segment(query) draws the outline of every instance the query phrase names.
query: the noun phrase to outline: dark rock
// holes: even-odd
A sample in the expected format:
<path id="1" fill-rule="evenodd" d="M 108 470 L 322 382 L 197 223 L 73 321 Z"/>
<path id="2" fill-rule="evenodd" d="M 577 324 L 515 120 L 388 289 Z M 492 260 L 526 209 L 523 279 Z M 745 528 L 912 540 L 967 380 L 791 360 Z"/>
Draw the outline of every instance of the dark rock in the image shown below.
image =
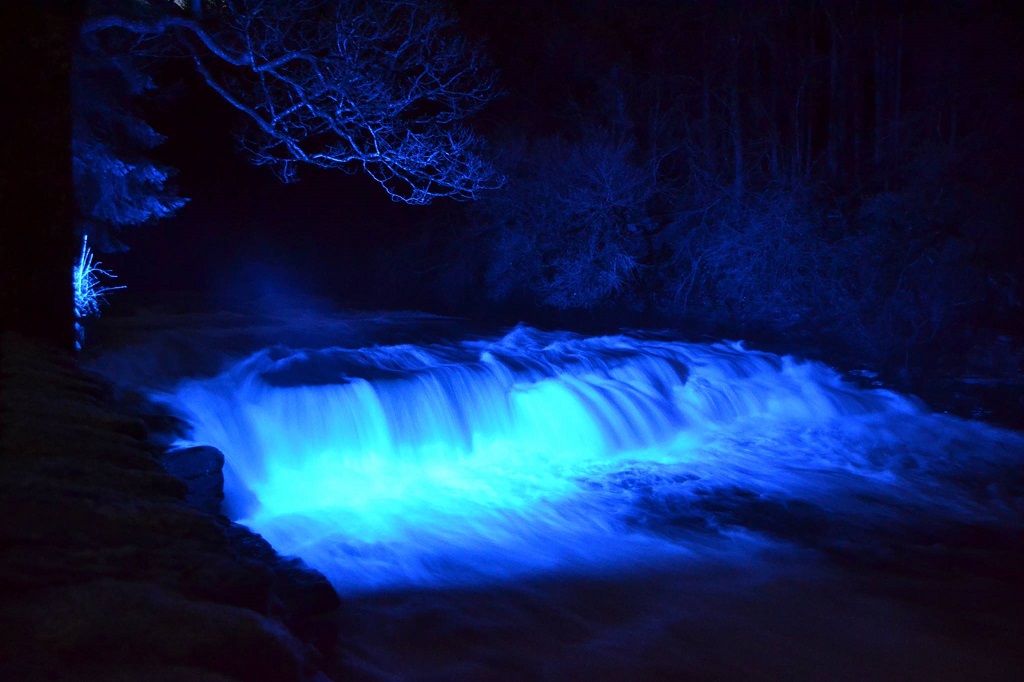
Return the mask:
<path id="1" fill-rule="evenodd" d="M 278 591 L 279 597 L 286 607 L 285 620 L 298 620 L 335 611 L 342 604 L 337 593 L 323 575 L 310 569 L 305 563 L 298 559 L 280 558 L 276 570 L 279 582 Z"/>
<path id="2" fill-rule="evenodd" d="M 149 435 L 150 442 L 169 448 L 177 441 L 187 436 L 190 428 L 187 422 L 180 418 L 171 414 L 147 414 L 142 414 L 141 418 Z"/>
<path id="3" fill-rule="evenodd" d="M 230 466 L 226 466 L 223 471 L 224 481 L 225 502 L 222 508 L 223 513 L 230 518 L 237 519 L 251 518 L 260 510 L 261 504 L 259 500 L 239 479 Z"/>
<path id="4" fill-rule="evenodd" d="M 1006 335 L 1001 335 L 989 330 L 981 330 L 974 334 L 974 343 L 967 355 L 967 363 L 970 370 L 987 376 L 1002 377 L 1011 377 L 1018 376 L 1024 369 L 1024 345 L 1018 340 Z"/>
<path id="5" fill-rule="evenodd" d="M 234 562 L 237 567 L 248 562 L 270 567 L 273 582 L 269 587 L 263 613 L 278 618 L 298 635 L 321 651 L 332 651 L 337 642 L 337 625 L 333 617 L 342 603 L 333 587 L 320 573 L 310 568 L 299 558 L 279 556 L 266 540 L 243 526 L 231 523 L 225 530 L 230 546 L 239 553 Z M 258 588 L 254 581 L 256 576 L 245 576 L 236 572 L 230 578 L 231 586 L 221 586 L 222 595 L 233 594 L 256 598 Z"/>
<path id="6" fill-rule="evenodd" d="M 223 454 L 215 448 L 208 446 L 196 446 L 198 447 L 181 448 L 167 451 L 163 457 L 163 463 L 168 472 L 187 481 L 212 475 L 220 476 L 224 461 Z"/>
<path id="7" fill-rule="evenodd" d="M 96 671 L 130 664 L 160 667 L 171 665 L 196 667 L 238 680 L 302 680 L 312 678 L 307 648 L 278 623 L 249 610 L 215 603 L 191 601 L 172 591 L 153 584 L 108 580 L 102 580 L 22 595 L 5 603 L 0 612 L 6 622 L 19 623 L 19 630 L 5 635 L 3 649 L 17 647 L 23 665 L 30 662 L 41 672 L 50 667 L 54 675 L 71 669 Z"/>
<path id="8" fill-rule="evenodd" d="M 224 498 L 224 479 L 223 474 L 224 456 L 218 449 L 207 446 L 199 446 L 166 451 L 162 458 L 162 464 L 169 473 L 185 481 L 188 486 L 187 502 L 199 509 L 215 514 L 220 513 Z"/>
<path id="9" fill-rule="evenodd" d="M 301 622 L 309 618 L 333 612 L 338 608 L 341 602 L 334 589 L 324 577 L 295 557 L 280 557 L 264 538 L 237 524 L 231 524 L 225 531 L 232 547 L 238 551 L 237 563 L 251 561 L 272 567 L 274 579 L 272 608 L 272 615 L 277 616 L 290 625 Z"/>
<path id="10" fill-rule="evenodd" d="M 272 615 L 273 590 L 276 580 L 273 564 L 250 560 L 240 559 L 234 556 L 211 556 L 187 576 L 188 591 L 195 596 L 253 610 L 264 615 Z"/>
<path id="11" fill-rule="evenodd" d="M 233 522 L 227 522 L 224 532 L 232 547 L 241 557 L 276 563 L 279 557 L 268 542 L 261 536 L 253 532 L 244 526 Z"/>
<path id="12" fill-rule="evenodd" d="M 323 680 L 322 662 L 335 657 L 337 597 L 323 578 L 296 561 L 280 558 L 263 539 L 221 515 L 224 457 L 214 448 L 186 448 L 163 453 L 138 430 L 140 412 L 124 408 L 59 354 L 50 355 L 28 343 L 11 345 L 4 336 L 4 353 L 0 353 L 0 518 L 0 653 L 0 679 L 121 680 Z"/>

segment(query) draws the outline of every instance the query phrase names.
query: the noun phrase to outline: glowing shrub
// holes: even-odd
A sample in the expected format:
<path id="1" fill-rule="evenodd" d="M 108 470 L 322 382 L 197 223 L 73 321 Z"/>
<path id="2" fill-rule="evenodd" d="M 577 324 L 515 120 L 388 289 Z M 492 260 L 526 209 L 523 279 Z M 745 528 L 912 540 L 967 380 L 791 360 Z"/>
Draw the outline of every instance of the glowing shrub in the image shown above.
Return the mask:
<path id="1" fill-rule="evenodd" d="M 76 324 L 76 347 L 80 349 L 84 336 L 84 329 L 81 322 L 84 318 L 98 316 L 102 305 L 106 303 L 105 296 L 107 292 L 125 288 L 124 286 L 107 287 L 103 283 L 104 278 L 116 279 L 115 275 L 99 267 L 101 263 L 94 260 L 94 256 L 88 245 L 88 236 L 84 236 L 82 242 L 82 247 L 79 258 L 73 269 L 73 283 Z"/>

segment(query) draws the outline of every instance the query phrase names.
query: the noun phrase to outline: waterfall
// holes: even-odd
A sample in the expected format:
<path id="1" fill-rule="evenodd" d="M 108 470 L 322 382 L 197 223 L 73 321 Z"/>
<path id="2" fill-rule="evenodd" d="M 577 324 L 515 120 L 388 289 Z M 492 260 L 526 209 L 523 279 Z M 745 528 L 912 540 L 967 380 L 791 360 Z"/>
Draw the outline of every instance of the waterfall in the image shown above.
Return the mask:
<path id="1" fill-rule="evenodd" d="M 739 499 L 808 504 L 822 513 L 885 519 L 891 508 L 863 500 L 900 500 L 905 507 L 973 514 L 991 513 L 984 501 L 949 492 L 936 483 L 956 467 L 957 448 L 967 441 L 986 442 L 989 452 L 1012 452 L 1020 445 L 994 430 L 930 414 L 915 400 L 887 390 L 857 388 L 825 365 L 745 349 L 739 344 L 691 344 L 650 335 L 586 337 L 519 326 L 503 336 L 417 344 L 260 350 L 211 378 L 185 381 L 165 398 L 188 415 L 194 430 L 189 443 L 209 444 L 224 452 L 227 504 L 235 518 L 263 535 L 282 553 L 298 555 L 323 572 L 341 592 L 491 581 L 555 571 L 598 571 L 640 561 L 681 560 L 710 538 L 761 533 L 763 523 L 733 511 Z"/>

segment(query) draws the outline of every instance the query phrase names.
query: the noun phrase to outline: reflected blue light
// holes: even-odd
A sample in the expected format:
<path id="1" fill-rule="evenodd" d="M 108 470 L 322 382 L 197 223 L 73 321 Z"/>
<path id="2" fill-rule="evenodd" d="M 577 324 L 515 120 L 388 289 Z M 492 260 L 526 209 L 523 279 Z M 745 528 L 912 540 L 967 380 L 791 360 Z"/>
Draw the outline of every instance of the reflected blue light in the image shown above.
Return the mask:
<path id="1" fill-rule="evenodd" d="M 266 537 L 281 553 L 298 555 L 323 572 L 342 593 L 398 587 L 476 583 L 555 571 L 589 572 L 649 561 L 679 560 L 719 541 L 762 543 L 767 520 L 743 511 L 754 501 L 779 514 L 794 500 L 822 515 L 887 524 L 914 512 L 999 519 L 999 506 L 948 483 L 966 458 L 1012 459 L 1021 447 L 1017 435 L 925 413 L 915 401 L 886 390 L 855 389 L 830 368 L 723 344 L 703 345 L 623 336 L 587 338 L 520 327 L 501 338 L 434 344 L 304 350 L 265 349 L 215 378 L 182 384 L 171 399 L 192 414 L 195 442 L 213 445 L 225 453 L 228 502 L 244 523 Z M 800 519 L 780 519 L 801 528 Z"/>

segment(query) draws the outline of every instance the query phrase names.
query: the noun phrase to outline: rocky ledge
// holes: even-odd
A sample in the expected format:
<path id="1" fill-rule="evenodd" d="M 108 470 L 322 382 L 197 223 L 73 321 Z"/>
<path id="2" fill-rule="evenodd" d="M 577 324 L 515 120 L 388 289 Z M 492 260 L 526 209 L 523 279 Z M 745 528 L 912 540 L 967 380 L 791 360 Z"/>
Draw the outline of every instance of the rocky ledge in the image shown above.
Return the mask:
<path id="1" fill-rule="evenodd" d="M 0 680 L 329 680 L 323 669 L 335 656 L 335 617 L 340 602 L 326 580 L 299 562 L 279 557 L 264 540 L 219 514 L 221 454 L 213 450 L 178 451 L 165 455 L 146 420 L 119 405 L 104 382 L 80 370 L 71 356 L 7 334 L 0 348 L 0 628 Z"/>

